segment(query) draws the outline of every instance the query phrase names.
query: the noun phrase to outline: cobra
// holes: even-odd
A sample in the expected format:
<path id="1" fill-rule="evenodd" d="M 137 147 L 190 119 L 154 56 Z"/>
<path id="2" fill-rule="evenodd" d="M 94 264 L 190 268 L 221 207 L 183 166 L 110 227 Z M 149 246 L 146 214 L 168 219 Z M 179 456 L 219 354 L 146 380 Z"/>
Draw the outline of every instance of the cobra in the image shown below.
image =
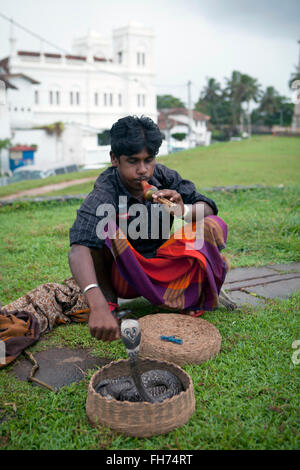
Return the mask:
<path id="1" fill-rule="evenodd" d="M 130 319 L 122 320 L 121 327 L 121 338 L 126 348 L 130 363 L 131 376 L 123 376 L 115 378 L 103 380 L 95 388 L 96 392 L 109 399 L 115 399 L 121 401 L 128 401 L 135 402 L 144 401 L 152 403 L 159 402 L 178 394 L 183 390 L 182 384 L 178 377 L 169 371 L 157 369 L 148 371 L 140 374 L 139 369 L 139 350 L 141 338 L 141 327 L 137 320 Z"/>

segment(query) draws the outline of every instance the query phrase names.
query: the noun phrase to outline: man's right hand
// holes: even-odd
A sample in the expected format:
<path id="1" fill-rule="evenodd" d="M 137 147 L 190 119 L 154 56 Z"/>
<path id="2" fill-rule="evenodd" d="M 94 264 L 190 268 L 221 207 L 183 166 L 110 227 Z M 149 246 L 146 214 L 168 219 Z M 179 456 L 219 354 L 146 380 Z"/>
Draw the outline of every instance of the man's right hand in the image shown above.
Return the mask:
<path id="1" fill-rule="evenodd" d="M 118 323 L 109 309 L 108 304 L 94 308 L 90 310 L 89 320 L 88 322 L 90 330 L 91 335 L 97 339 L 104 341 L 111 341 L 116 340 L 120 338 L 120 332 Z"/>

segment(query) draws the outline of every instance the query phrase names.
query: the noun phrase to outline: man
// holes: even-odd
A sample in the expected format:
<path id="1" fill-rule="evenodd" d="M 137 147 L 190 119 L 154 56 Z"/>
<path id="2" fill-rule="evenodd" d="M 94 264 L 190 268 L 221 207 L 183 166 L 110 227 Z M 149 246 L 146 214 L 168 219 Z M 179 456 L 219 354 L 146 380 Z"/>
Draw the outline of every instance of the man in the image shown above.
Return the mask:
<path id="1" fill-rule="evenodd" d="M 125 297 L 131 291 L 132 297 L 142 295 L 157 305 L 174 306 L 178 310 L 197 315 L 200 307 L 211 310 L 217 306 L 219 293 L 226 274 L 226 265 L 219 252 L 225 245 L 227 230 L 226 224 L 216 216 L 218 211 L 214 202 L 197 192 L 193 183 L 183 179 L 177 172 L 157 163 L 155 158 L 163 141 L 159 128 L 150 118 L 142 117 L 128 116 L 117 121 L 111 128 L 111 167 L 106 170 L 97 178 L 93 191 L 88 195 L 78 212 L 77 217 L 70 231 L 70 242 L 69 265 L 74 278 L 85 295 L 90 308 L 89 323 L 91 334 L 95 337 L 104 341 L 110 341 L 119 338 L 118 322 L 112 313 L 117 306 L 117 297 Z M 192 250 L 187 257 L 186 242 L 166 237 L 163 225 L 163 211 L 154 209 L 160 206 L 144 200 L 142 194 L 142 180 L 159 188 L 153 195 L 153 203 L 161 196 L 178 205 L 169 218 L 169 223 L 172 227 L 174 214 L 183 216 L 186 221 L 195 222 L 199 209 L 208 222 L 204 224 L 207 241 L 203 250 Z M 112 240 L 112 236 L 104 237 L 105 230 L 102 222 L 107 220 L 107 210 L 115 211 L 118 221 L 116 226 L 117 240 Z M 126 240 L 120 240 L 120 226 L 130 229 L 130 225 L 139 226 L 140 231 L 149 236 L 135 237 L 129 230 Z M 133 210 L 136 204 L 142 205 L 144 218 L 140 219 L 140 224 L 134 225 L 137 218 Z M 154 224 L 159 224 L 159 236 L 150 237 Z M 186 287 L 178 289 L 178 282 Z"/>

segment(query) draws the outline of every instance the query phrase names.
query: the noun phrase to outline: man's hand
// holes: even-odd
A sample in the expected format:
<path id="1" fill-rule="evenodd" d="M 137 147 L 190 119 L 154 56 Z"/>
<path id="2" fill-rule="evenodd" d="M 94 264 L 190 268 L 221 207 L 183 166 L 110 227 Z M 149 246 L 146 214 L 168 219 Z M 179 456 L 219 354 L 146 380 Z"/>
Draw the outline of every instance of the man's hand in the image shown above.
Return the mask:
<path id="1" fill-rule="evenodd" d="M 167 199 L 176 204 L 177 204 L 177 207 L 173 208 L 171 208 L 166 205 L 165 206 L 166 209 L 173 215 L 180 217 L 183 215 L 184 211 L 184 204 L 181 196 L 176 190 L 164 189 L 163 190 L 159 190 L 153 193 L 152 196 L 154 202 L 159 202 L 156 198 L 163 197 Z"/>
<path id="2" fill-rule="evenodd" d="M 100 340 L 105 341 L 112 341 L 120 338 L 119 326 L 117 321 L 109 310 L 108 304 L 104 305 L 100 305 L 96 307 L 91 308 L 88 322 L 90 330 L 91 335 Z"/>

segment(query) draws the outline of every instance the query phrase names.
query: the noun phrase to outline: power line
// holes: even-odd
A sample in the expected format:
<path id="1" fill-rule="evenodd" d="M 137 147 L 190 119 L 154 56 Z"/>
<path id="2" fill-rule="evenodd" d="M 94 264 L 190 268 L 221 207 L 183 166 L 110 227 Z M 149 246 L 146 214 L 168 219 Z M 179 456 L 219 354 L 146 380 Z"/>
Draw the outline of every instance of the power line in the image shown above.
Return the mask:
<path id="1" fill-rule="evenodd" d="M 0 16 L 4 19 L 8 21 L 12 24 L 23 30 L 29 34 L 33 36 L 46 44 L 50 45 L 52 47 L 65 53 L 65 54 L 69 54 L 70 53 L 66 50 L 49 41 L 41 36 L 35 33 L 29 29 L 9 18 L 7 16 L 0 12 Z"/>

